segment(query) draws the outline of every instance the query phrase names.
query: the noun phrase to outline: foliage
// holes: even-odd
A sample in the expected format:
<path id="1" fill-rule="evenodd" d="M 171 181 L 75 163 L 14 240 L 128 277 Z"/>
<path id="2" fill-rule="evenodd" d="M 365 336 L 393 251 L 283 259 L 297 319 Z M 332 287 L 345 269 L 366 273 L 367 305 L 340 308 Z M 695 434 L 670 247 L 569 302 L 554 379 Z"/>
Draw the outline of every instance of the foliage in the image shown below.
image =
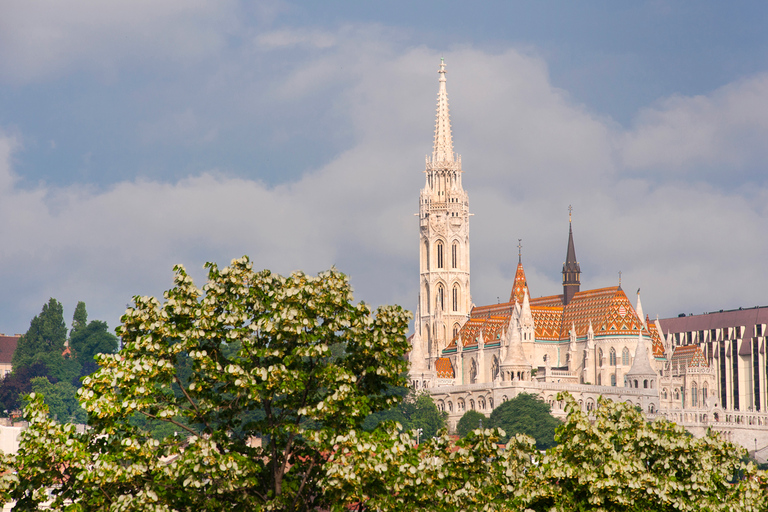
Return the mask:
<path id="1" fill-rule="evenodd" d="M 469 433 L 478 428 L 482 428 L 482 422 L 485 421 L 488 426 L 488 418 L 480 412 L 473 410 L 468 410 L 460 419 L 456 428 L 456 432 L 461 438 L 466 437 Z"/>
<path id="2" fill-rule="evenodd" d="M 76 510 L 218 510 L 313 509 L 322 497 L 317 482 L 335 435 L 359 428 L 366 415 L 395 405 L 400 398 L 384 393 L 389 387 L 405 385 L 408 313 L 395 306 L 380 307 L 374 316 L 365 304 L 353 304 L 347 277 L 334 269 L 314 277 L 298 272 L 286 278 L 267 271 L 255 272 L 246 257 L 222 269 L 208 263 L 209 280 L 201 293 L 181 266 L 176 267 L 175 284 L 162 303 L 153 297 L 135 297 L 119 329 L 125 346 L 120 353 L 97 356 L 101 369 L 84 380 L 79 396 L 89 415 L 90 429 L 81 435 L 48 419 L 44 402 L 35 394 L 25 412 L 31 425 L 22 435 L 19 456 L 0 480 L 25 511 L 35 509 L 49 489 L 56 510 L 71 502 Z M 159 440 L 129 420 L 136 415 L 171 424 L 185 433 L 185 438 L 169 436 Z M 177 363 L 183 354 L 192 361 L 187 383 L 180 379 Z M 262 436 L 262 447 L 253 447 L 247 442 L 251 436 Z M 331 353 L 331 345 L 344 345 L 343 353 Z"/>
<path id="3" fill-rule="evenodd" d="M 70 333 L 70 338 L 72 338 L 73 334 L 79 330 L 86 327 L 87 323 L 87 312 L 85 303 L 83 301 L 79 301 L 76 306 L 73 316 L 72 327 Z"/>
<path id="4" fill-rule="evenodd" d="M 22 406 L 22 397 L 31 392 L 32 388 L 31 384 L 31 380 L 36 377 L 47 376 L 49 372 L 45 364 L 39 361 L 29 366 L 19 368 L 9 375 L 5 376 L 0 387 L 0 402 L 6 415 L 12 411 L 19 410 Z"/>
<path id="5" fill-rule="evenodd" d="M 503 429 L 509 435 L 523 434 L 533 437 L 536 441 L 536 445 L 539 450 L 543 450 L 555 445 L 555 431 L 561 422 L 550 414 L 551 407 L 536 395 L 522 393 L 503 403 L 492 412 L 489 419 L 489 425 Z"/>
<path id="6" fill-rule="evenodd" d="M 20 338 L 12 359 L 12 365 L 14 369 L 29 366 L 39 359 L 40 355 L 56 351 L 60 354 L 64 351 L 67 331 L 63 318 L 63 307 L 56 299 L 50 298 L 48 303 L 43 306 L 41 313 L 32 319 L 28 331 Z"/>
<path id="7" fill-rule="evenodd" d="M 335 437 L 336 447 L 326 465 L 326 476 L 321 482 L 333 511 L 360 510 L 403 511 L 438 510 L 447 512 L 473 510 L 522 510 L 527 498 L 526 487 L 530 485 L 530 475 L 537 471 L 533 461 L 536 454 L 532 439 L 525 436 L 517 436 L 510 439 L 506 450 L 499 448 L 500 437 L 505 433 L 496 429 L 476 429 L 454 444 L 445 432 L 416 446 L 414 433 L 402 432 L 399 425 L 390 424 L 373 432 L 354 431 Z"/>
<path id="8" fill-rule="evenodd" d="M 81 368 L 78 377 L 89 375 L 97 370 L 97 366 L 94 358 L 98 354 L 103 354 L 113 353 L 117 350 L 118 342 L 117 337 L 109 332 L 107 322 L 95 320 L 85 325 L 81 325 L 78 327 L 73 327 L 70 339 L 70 345 L 74 351 L 77 361 Z"/>
<path id="9" fill-rule="evenodd" d="M 32 392 L 38 395 L 44 396 L 44 403 L 49 406 L 50 413 L 54 418 L 60 421 L 65 421 L 78 424 L 82 424 L 86 422 L 86 415 L 84 410 L 80 405 L 77 396 L 77 389 L 70 382 L 64 381 L 60 381 L 54 384 L 49 381 L 46 377 L 36 377 L 31 380 L 31 388 Z"/>
<path id="10" fill-rule="evenodd" d="M 650 424 L 631 404 L 613 402 L 601 398 L 592 420 L 582 411 L 572 397 L 559 395 L 557 400 L 566 399 L 567 421 L 558 430 L 556 439 L 559 444 L 543 457 L 536 495 L 528 506 L 536 510 L 664 511 L 669 510 L 746 511 L 765 510 L 766 474 L 759 476 L 754 464 L 745 464 L 740 461 L 743 449 L 723 440 L 720 435 L 712 432 L 701 438 L 690 437 L 683 427 L 659 418 Z"/>
<path id="11" fill-rule="evenodd" d="M 421 429 L 420 438 L 425 440 L 433 437 L 446 426 L 447 413 L 438 410 L 431 396 L 428 392 L 410 393 L 404 388 L 394 390 L 394 394 L 401 395 L 405 394 L 404 399 L 396 407 L 370 415 L 363 424 L 363 428 L 370 431 L 380 424 L 387 421 L 399 423 L 407 431 Z"/>

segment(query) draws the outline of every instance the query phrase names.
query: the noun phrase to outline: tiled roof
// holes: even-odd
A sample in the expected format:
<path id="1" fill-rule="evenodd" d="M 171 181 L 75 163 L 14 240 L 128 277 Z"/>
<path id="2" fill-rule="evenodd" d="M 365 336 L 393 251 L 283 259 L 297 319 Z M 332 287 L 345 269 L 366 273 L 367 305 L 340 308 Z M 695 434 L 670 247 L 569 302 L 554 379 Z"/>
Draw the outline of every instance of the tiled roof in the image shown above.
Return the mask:
<path id="1" fill-rule="evenodd" d="M 523 266 L 520 262 L 517 268 L 512 291 L 510 297 L 510 303 L 514 303 L 515 301 L 522 303 L 525 295 L 525 291 L 528 290 L 528 294 L 530 297 L 530 291 L 528 287 Z"/>
<path id="2" fill-rule="evenodd" d="M 548 296 L 530 299 L 531 312 L 534 320 L 536 340 L 564 341 L 570 337 L 570 329 L 575 325 L 577 338 L 586 336 L 591 322 L 595 336 L 637 335 L 642 331 L 651 337 L 654 357 L 664 357 L 664 350 L 660 335 L 654 326 L 643 327 L 632 305 L 620 286 L 576 292 L 568 305 L 563 306 L 563 295 Z M 458 335 L 465 347 L 474 346 L 481 331 L 486 344 L 503 336 L 507 328 L 510 316 L 516 307 L 513 302 L 474 307 L 469 319 L 463 326 Z"/>
<path id="3" fill-rule="evenodd" d="M 707 367 L 709 366 L 701 349 L 696 345 L 687 345 L 675 347 L 671 360 L 672 366 L 673 368 L 677 367 L 681 369 L 687 367 Z"/>
<path id="4" fill-rule="evenodd" d="M 454 378 L 455 376 L 453 367 L 449 358 L 442 357 L 444 358 L 438 358 L 435 362 L 435 368 L 438 378 Z"/>
<path id="5" fill-rule="evenodd" d="M 660 333 L 656 327 L 655 323 L 651 323 L 649 318 L 646 315 L 646 325 L 650 334 L 652 342 L 652 352 L 653 356 L 658 358 L 665 357 L 665 351 L 662 339 Z"/>
<path id="6" fill-rule="evenodd" d="M 17 346 L 20 336 L 10 336 L 0 335 L 0 364 L 11 364 L 13 355 Z"/>

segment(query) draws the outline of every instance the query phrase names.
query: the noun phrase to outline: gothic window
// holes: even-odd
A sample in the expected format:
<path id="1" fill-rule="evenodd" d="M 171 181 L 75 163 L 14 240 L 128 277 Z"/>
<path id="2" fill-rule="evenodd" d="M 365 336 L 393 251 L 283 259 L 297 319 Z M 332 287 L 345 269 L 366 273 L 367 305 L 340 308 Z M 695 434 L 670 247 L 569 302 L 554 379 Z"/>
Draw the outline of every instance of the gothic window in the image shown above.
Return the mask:
<path id="1" fill-rule="evenodd" d="M 444 291 L 443 287 L 440 283 L 437 288 L 436 305 L 436 310 L 440 309 L 438 310 L 444 311 Z"/>
<path id="2" fill-rule="evenodd" d="M 603 364 L 603 353 L 602 349 L 599 349 L 598 352 L 598 364 L 601 368 Z"/>
<path id="3" fill-rule="evenodd" d="M 429 242 L 425 240 L 424 245 L 424 249 L 425 253 L 424 255 L 426 264 L 425 266 L 426 270 L 430 270 L 430 259 Z"/>
<path id="4" fill-rule="evenodd" d="M 470 410 L 475 410 L 475 403 L 473 399 L 470 399 L 469 403 L 470 407 Z"/>
<path id="5" fill-rule="evenodd" d="M 453 412 L 453 403 L 449 401 L 448 404 L 448 410 L 449 412 Z"/>
<path id="6" fill-rule="evenodd" d="M 611 374 L 611 376 L 610 380 L 611 386 L 616 386 L 616 376 L 615 374 Z"/>
<path id="7" fill-rule="evenodd" d="M 676 387 L 674 394 L 674 398 L 676 401 L 680 399 L 680 394 L 678 389 Z"/>
<path id="8" fill-rule="evenodd" d="M 457 242 L 453 242 L 452 247 L 452 268 L 455 268 L 454 269 L 458 267 L 458 244 Z"/>
<path id="9" fill-rule="evenodd" d="M 616 352 L 614 348 L 612 348 L 611 347 L 609 357 L 611 367 L 616 365 L 617 358 L 616 360 Z"/>
<path id="10" fill-rule="evenodd" d="M 662 394 L 663 399 L 666 400 L 668 399 L 668 395 L 667 390 L 668 389 L 664 388 Z"/>
<path id="11" fill-rule="evenodd" d="M 473 384 L 477 382 L 478 370 L 476 361 L 473 359 L 471 360 L 470 373 L 470 383 Z"/>
<path id="12" fill-rule="evenodd" d="M 453 330 L 453 334 L 452 339 L 455 339 L 458 335 L 460 329 L 458 324 L 454 324 Z"/>
<path id="13" fill-rule="evenodd" d="M 624 347 L 624 348 L 622 352 L 622 365 L 627 366 L 629 365 L 629 351 L 627 347 Z"/>
<path id="14" fill-rule="evenodd" d="M 458 311 L 459 297 L 459 289 L 458 285 L 455 284 L 453 287 L 452 294 L 452 301 L 453 311 L 456 312 Z"/>
<path id="15" fill-rule="evenodd" d="M 691 405 L 694 407 L 698 407 L 698 390 L 696 382 L 691 383 Z"/>
<path id="16" fill-rule="evenodd" d="M 602 385 L 601 378 L 601 374 L 598 374 L 597 377 L 597 384 L 598 386 Z"/>
<path id="17" fill-rule="evenodd" d="M 444 268 L 443 257 L 444 256 L 443 251 L 443 245 L 442 241 L 438 241 L 436 246 L 437 258 L 437 268 L 441 269 Z"/>
<path id="18" fill-rule="evenodd" d="M 491 370 L 492 374 L 492 380 L 496 380 L 499 375 L 499 363 L 498 359 L 495 355 L 492 360 Z"/>
<path id="19" fill-rule="evenodd" d="M 702 405 L 705 405 L 705 403 L 708 397 L 708 386 L 706 382 L 705 382 L 702 387 Z"/>

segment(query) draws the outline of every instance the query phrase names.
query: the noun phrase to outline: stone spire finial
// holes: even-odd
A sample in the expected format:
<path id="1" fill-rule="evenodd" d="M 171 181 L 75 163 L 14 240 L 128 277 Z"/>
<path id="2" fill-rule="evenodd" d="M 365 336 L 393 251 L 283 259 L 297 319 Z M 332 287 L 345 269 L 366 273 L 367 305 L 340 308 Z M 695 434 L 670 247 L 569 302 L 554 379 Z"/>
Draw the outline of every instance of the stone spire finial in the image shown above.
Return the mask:
<path id="1" fill-rule="evenodd" d="M 448 99 L 446 87 L 445 66 L 444 59 L 441 58 L 440 68 L 438 72 L 440 76 L 434 141 L 434 145 L 432 159 L 433 163 L 442 162 L 453 162 L 454 160 L 452 139 Z"/>
<path id="2" fill-rule="evenodd" d="M 647 327 L 645 317 L 644 315 L 640 298 L 640 288 L 638 288 L 637 293 L 637 301 L 636 312 L 639 319 L 642 325 Z"/>

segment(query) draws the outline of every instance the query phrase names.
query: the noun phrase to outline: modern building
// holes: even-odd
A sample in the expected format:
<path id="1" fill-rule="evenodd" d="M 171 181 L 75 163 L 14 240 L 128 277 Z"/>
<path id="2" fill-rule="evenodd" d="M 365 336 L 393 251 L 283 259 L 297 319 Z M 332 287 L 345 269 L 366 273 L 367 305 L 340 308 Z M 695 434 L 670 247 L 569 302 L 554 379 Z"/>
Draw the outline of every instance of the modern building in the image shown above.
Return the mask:
<path id="1" fill-rule="evenodd" d="M 462 183 L 461 159 L 453 151 L 446 82 L 446 64 L 441 60 L 433 156 L 427 157 L 425 185 L 420 194 L 419 293 L 410 360 L 410 380 L 416 389 L 427 389 L 440 409 L 447 411 L 451 429 L 469 408 L 488 414 L 501 403 L 523 392 L 537 394 L 553 406 L 553 415 L 564 415 L 563 405 L 555 398 L 560 391 L 570 392 L 586 412 L 595 408 L 599 396 L 640 406 L 649 418 L 663 416 L 684 426 L 698 436 L 711 427 L 747 447 L 768 445 L 768 414 L 757 413 L 766 410 L 765 359 L 765 319 L 748 325 L 743 321 L 704 328 L 673 327 L 668 321 L 652 321 L 643 313 L 639 291 L 634 307 L 620 284 L 592 290 L 581 290 L 581 269 L 577 258 L 570 212 L 565 262 L 561 270 L 563 294 L 532 298 L 519 252 L 515 278 L 508 302 L 474 307 L 470 296 L 469 237 L 469 201 Z M 741 414 L 748 402 L 752 407 L 749 415 Z"/>

